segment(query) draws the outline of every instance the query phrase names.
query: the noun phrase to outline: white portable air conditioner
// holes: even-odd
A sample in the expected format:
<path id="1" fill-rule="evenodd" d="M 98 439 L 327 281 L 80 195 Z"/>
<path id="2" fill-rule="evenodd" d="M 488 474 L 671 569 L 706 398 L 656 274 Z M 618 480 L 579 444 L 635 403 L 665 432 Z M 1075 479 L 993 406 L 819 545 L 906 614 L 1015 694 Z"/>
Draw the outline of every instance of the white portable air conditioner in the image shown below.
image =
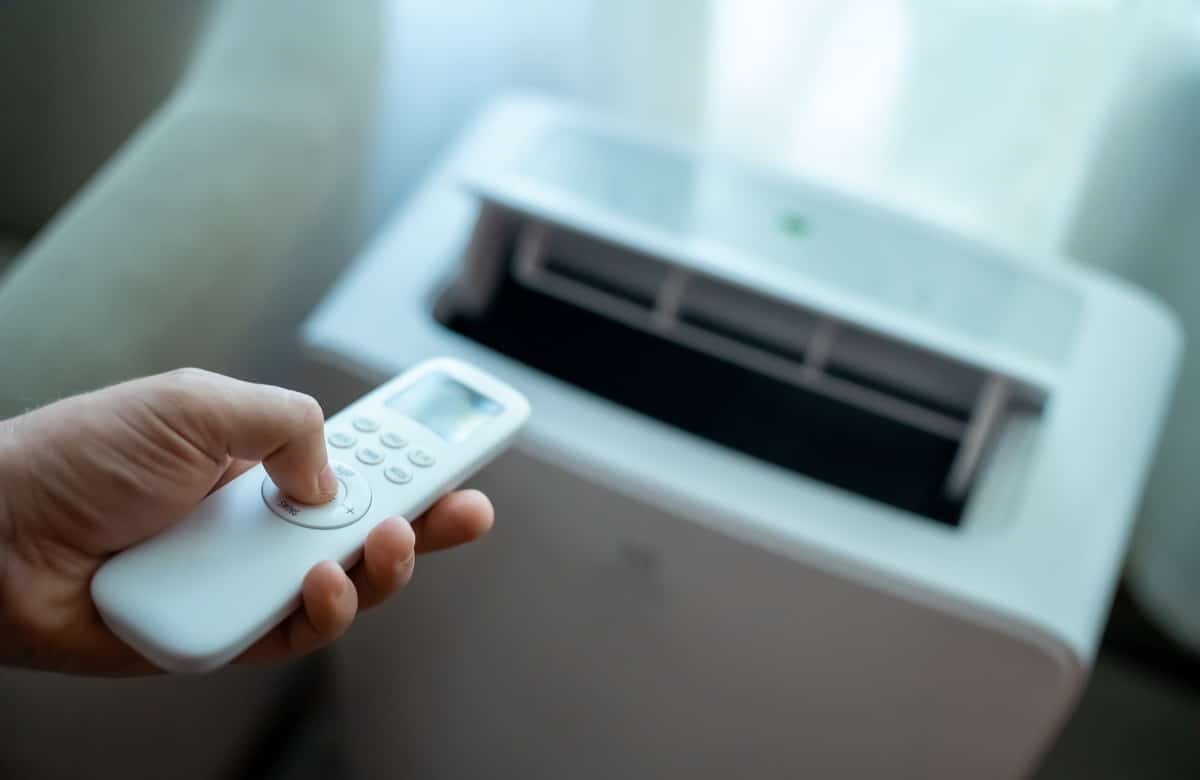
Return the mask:
<path id="1" fill-rule="evenodd" d="M 353 735 L 366 768 L 442 777 L 1010 777 L 1029 772 L 1068 714 L 1091 666 L 1175 374 L 1181 337 L 1169 313 L 1129 285 L 1066 263 L 1025 258 L 814 184 L 698 151 L 567 105 L 515 95 L 488 110 L 307 323 L 306 341 L 317 357 L 366 381 L 378 381 L 431 354 L 460 355 L 516 385 L 531 399 L 535 414 L 516 450 L 479 477 L 501 513 L 493 536 L 473 549 L 431 561 L 399 605 L 350 637 L 340 653 Z"/>

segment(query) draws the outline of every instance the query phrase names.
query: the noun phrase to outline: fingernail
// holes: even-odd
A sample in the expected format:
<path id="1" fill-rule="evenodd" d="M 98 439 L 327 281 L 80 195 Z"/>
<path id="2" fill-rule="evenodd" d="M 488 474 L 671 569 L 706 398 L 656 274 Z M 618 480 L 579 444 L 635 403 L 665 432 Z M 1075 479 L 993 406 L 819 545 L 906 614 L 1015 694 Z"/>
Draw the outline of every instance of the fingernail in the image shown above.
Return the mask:
<path id="1" fill-rule="evenodd" d="M 338 484 L 337 479 L 328 463 L 318 475 L 318 489 L 321 495 L 326 496 L 331 496 L 337 494 Z"/>

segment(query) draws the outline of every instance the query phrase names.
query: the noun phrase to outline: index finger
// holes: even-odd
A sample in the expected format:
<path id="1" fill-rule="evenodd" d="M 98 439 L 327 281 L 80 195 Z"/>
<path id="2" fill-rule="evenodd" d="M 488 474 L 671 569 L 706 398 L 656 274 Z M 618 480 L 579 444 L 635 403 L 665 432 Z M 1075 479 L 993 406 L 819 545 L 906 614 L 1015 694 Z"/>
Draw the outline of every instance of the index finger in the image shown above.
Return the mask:
<path id="1" fill-rule="evenodd" d="M 267 472 L 282 491 L 298 501 L 311 504 L 325 503 L 336 495 L 337 481 L 329 468 L 324 436 L 324 414 L 316 400 L 305 394 L 278 387 L 247 382 L 204 371 L 188 369 L 169 375 L 188 399 L 186 418 L 195 431 L 207 440 L 210 453 L 263 462 Z"/>

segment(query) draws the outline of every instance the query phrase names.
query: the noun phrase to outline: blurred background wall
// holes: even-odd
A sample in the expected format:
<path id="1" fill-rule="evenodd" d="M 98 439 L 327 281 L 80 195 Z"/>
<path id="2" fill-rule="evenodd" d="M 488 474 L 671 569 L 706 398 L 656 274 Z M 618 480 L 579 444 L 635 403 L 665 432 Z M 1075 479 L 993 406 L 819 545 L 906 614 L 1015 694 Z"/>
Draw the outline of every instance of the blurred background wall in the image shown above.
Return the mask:
<path id="1" fill-rule="evenodd" d="M 187 363 L 277 381 L 294 380 L 295 328 L 362 240 L 360 181 L 367 126 L 378 97 L 381 3 L 374 0 L 337 4 L 316 0 L 190 0 L 163 4 L 154 0 L 8 0 L 0 3 L 0 356 L 0 419 L 78 390 Z M 314 677 L 310 660 L 286 665 L 235 669 L 208 677 L 135 680 L 86 680 L 0 668 L 0 777 L 235 777 L 278 718 L 277 697 L 301 689 Z"/>
<path id="2" fill-rule="evenodd" d="M 0 282 L 0 354 L 35 355 L 24 370 L 5 369 L 5 413 L 76 388 L 177 363 L 199 363 L 274 381 L 297 381 L 294 328 L 340 269 L 396 209 L 470 115 L 498 90 L 517 87 L 560 94 L 663 126 L 729 150 L 897 205 L 1053 262 L 1093 262 L 1142 284 L 1176 308 L 1192 345 L 1130 560 L 1131 590 L 1159 629 L 1200 653 L 1200 482 L 1193 475 L 1200 433 L 1200 147 L 1200 0 L 464 0 L 378 0 L 344 3 L 226 0 L 165 4 L 128 0 L 10 0 L 0 3 L 0 273 L 11 256 L 19 258 Z M 0 675 L 0 725 L 17 749 L 0 756 L 0 767 L 61 775 L 119 765 L 133 776 L 155 776 L 185 757 L 202 777 L 214 773 L 264 713 L 286 669 L 270 676 L 243 673 L 181 683 L 134 686 Z M 107 296 L 131 312 L 149 310 L 128 296 L 126 269 L 152 268 L 147 296 L 236 277 L 242 284 L 213 311 L 185 305 L 172 333 L 130 320 L 124 335 L 145 330 L 157 340 L 104 351 L 89 348 L 81 333 L 112 340 L 114 331 L 68 318 L 80 310 L 106 323 L 115 312 L 94 307 Z M 149 216 L 135 205 L 162 201 L 164 175 L 182 148 L 194 170 L 267 173 L 204 180 L 234 186 L 240 198 L 213 198 L 209 188 Z M 151 721 L 160 710 L 192 713 L 193 724 L 164 718 L 134 744 L 115 711 Z M 78 286 L 73 304 L 33 306 L 33 290 L 60 289 L 65 278 Z M 178 242 L 142 241 L 147 223 L 173 217 Z M 235 342 L 247 321 L 268 323 L 268 337 Z M 192 228 L 202 218 L 230 229 L 202 235 Z M 231 127 L 224 147 L 211 145 L 214 127 Z M 84 746 L 75 756 L 60 749 L 67 739 Z"/>

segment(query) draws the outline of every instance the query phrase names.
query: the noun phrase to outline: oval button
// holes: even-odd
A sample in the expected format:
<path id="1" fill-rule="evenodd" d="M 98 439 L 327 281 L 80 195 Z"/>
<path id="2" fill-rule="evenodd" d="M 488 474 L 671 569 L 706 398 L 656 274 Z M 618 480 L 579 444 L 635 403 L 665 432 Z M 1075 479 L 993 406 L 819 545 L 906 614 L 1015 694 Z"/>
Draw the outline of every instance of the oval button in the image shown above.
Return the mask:
<path id="1" fill-rule="evenodd" d="M 339 431 L 333 433 L 328 436 L 327 440 L 329 444 L 337 448 L 344 449 L 352 447 L 357 443 L 356 437 L 346 432 Z"/>
<path id="2" fill-rule="evenodd" d="M 356 451 L 356 456 L 358 460 L 366 465 L 377 465 L 384 460 L 384 455 L 379 451 L 370 447 L 363 447 Z"/>
<path id="3" fill-rule="evenodd" d="M 389 466 L 384 471 L 384 476 L 390 481 L 396 484 L 406 484 L 412 481 L 412 474 L 408 471 L 398 466 Z"/>
<path id="4" fill-rule="evenodd" d="M 381 443 L 386 447 L 392 449 L 403 449 L 408 443 L 404 437 L 394 432 L 389 431 L 384 433 L 380 437 Z"/>
<path id="5" fill-rule="evenodd" d="M 426 450 L 419 449 L 415 449 L 409 452 L 408 457 L 409 461 L 418 467 L 425 468 L 432 466 L 435 462 L 434 456 Z"/>
<path id="6" fill-rule="evenodd" d="M 358 417 L 353 420 L 352 425 L 356 430 L 365 433 L 371 433 L 379 430 L 380 424 L 371 418 L 365 417 Z"/>

